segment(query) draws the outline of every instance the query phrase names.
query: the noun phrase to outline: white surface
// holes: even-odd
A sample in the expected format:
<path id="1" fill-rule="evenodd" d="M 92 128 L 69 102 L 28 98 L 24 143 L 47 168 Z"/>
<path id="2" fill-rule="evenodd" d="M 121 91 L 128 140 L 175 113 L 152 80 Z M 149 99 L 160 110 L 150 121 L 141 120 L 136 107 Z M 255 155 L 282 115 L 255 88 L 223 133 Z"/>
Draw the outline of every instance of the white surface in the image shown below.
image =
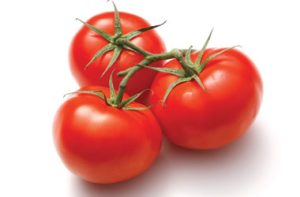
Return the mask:
<path id="1" fill-rule="evenodd" d="M 55 0 L 49 1 L 27 0 L 0 1 L 1 28 L 0 33 L 0 154 L 0 196 L 33 196 L 51 197 L 56 196 L 72 197 L 115 196 L 161 197 L 202 196 L 218 197 L 261 196 L 300 196 L 299 185 L 300 167 L 299 152 L 300 148 L 299 103 L 300 68 L 299 53 L 300 37 L 299 20 L 300 16 L 298 2 L 290 0 L 260 1 L 246 1 L 232 0 L 222 1 L 212 0 L 208 1 L 140 0 L 116 0 L 119 9 L 141 15 L 154 25 L 167 19 L 168 23 L 158 30 L 170 49 L 174 47 L 185 48 L 192 44 L 197 48 L 201 46 L 211 28 L 216 28 L 210 46 L 221 47 L 239 44 L 243 46 L 242 50 L 249 55 L 258 66 L 264 81 L 264 98 L 262 107 L 256 121 L 248 132 L 241 140 L 221 150 L 205 152 L 192 152 L 179 149 L 166 143 L 159 158 L 153 167 L 143 175 L 128 182 L 107 186 L 99 186 L 86 183 L 71 175 L 65 168 L 56 154 L 52 141 L 52 121 L 55 112 L 62 102 L 64 93 L 75 90 L 77 86 L 69 71 L 67 57 L 70 40 L 81 25 L 73 19 L 79 17 L 85 20 L 95 14 L 112 9 L 111 5 L 102 0 Z"/>

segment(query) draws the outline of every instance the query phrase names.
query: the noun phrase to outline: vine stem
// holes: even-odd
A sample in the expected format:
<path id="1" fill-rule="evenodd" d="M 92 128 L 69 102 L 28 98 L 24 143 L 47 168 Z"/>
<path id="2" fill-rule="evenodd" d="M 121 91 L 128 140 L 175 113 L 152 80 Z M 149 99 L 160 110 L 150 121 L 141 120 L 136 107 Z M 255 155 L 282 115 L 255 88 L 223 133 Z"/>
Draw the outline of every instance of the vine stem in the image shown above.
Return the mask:
<path id="1" fill-rule="evenodd" d="M 123 39 L 119 39 L 121 40 L 118 40 L 118 44 L 120 44 L 129 48 L 144 55 L 145 58 L 139 63 L 136 65 L 126 70 L 119 73 L 120 76 L 120 74 L 125 75 L 121 81 L 119 87 L 118 93 L 115 102 L 116 105 L 120 105 L 123 99 L 127 84 L 130 79 L 134 74 L 145 66 L 146 66 L 156 61 L 172 59 L 175 58 L 181 63 L 184 70 L 189 73 L 191 72 L 189 67 L 184 62 L 184 55 L 182 51 L 178 49 L 174 49 L 168 52 L 163 53 L 159 54 L 152 54 L 147 52 L 133 44 L 127 40 Z"/>
<path id="2" fill-rule="evenodd" d="M 189 49 L 174 49 L 168 52 L 158 54 L 154 54 L 143 49 L 129 41 L 143 33 L 156 28 L 166 23 L 164 22 L 158 25 L 150 26 L 135 30 L 125 34 L 122 33 L 122 28 L 119 13 L 114 3 L 113 2 L 114 10 L 114 35 L 110 35 L 102 30 L 83 21 L 77 18 L 81 22 L 88 28 L 106 40 L 108 44 L 98 51 L 88 63 L 85 67 L 85 69 L 98 58 L 107 52 L 112 50 L 113 54 L 112 57 L 101 76 L 102 77 L 114 64 L 120 56 L 123 50 L 123 49 L 133 51 L 145 57 L 136 65 L 118 73 L 117 75 L 123 77 L 120 83 L 117 95 L 116 96 L 114 87 L 111 77 L 110 90 L 113 95 L 109 100 L 111 106 L 124 109 L 126 106 L 138 98 L 143 92 L 143 91 L 134 95 L 123 101 L 123 98 L 127 84 L 131 77 L 138 71 L 143 68 L 151 69 L 160 72 L 168 73 L 179 77 L 180 78 L 169 86 L 164 97 L 163 102 L 164 103 L 167 97 L 174 87 L 181 83 L 193 80 L 195 80 L 204 91 L 206 91 L 204 86 L 198 74 L 202 71 L 207 63 L 219 55 L 233 48 L 226 48 L 210 56 L 203 61 L 202 60 L 202 56 L 212 35 L 212 30 L 199 53 L 195 62 L 192 61 L 191 54 L 194 51 L 191 45 Z M 176 59 L 182 67 L 180 69 L 157 67 L 148 66 L 150 64 L 157 61 L 167 60 L 170 59 Z M 92 92 L 93 95 L 96 92 Z"/>

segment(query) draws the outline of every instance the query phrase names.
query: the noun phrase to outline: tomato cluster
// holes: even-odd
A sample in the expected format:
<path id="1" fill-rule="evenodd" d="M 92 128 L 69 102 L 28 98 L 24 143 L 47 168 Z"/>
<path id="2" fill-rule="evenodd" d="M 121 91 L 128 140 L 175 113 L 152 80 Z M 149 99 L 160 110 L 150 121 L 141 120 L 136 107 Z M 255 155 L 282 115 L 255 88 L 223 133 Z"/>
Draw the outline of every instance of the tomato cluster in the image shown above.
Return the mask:
<path id="1" fill-rule="evenodd" d="M 184 148 L 201 150 L 218 148 L 228 144 L 239 138 L 249 127 L 254 120 L 259 110 L 262 96 L 262 82 L 258 72 L 252 61 L 241 52 L 233 48 L 217 49 L 206 48 L 212 34 L 210 34 L 202 49 L 198 51 L 190 49 L 175 49 L 166 53 L 165 45 L 154 29 L 160 25 L 150 26 L 148 22 L 136 15 L 119 12 L 114 5 L 115 11 L 96 15 L 86 22 L 81 21 L 84 25 L 75 36 L 71 44 L 70 53 L 70 69 L 81 88 L 75 92 L 71 93 L 59 109 L 54 119 L 54 141 L 59 154 L 63 161 L 70 171 L 89 182 L 100 183 L 113 183 L 127 180 L 140 174 L 150 167 L 159 154 L 164 134 L 169 141 Z"/>

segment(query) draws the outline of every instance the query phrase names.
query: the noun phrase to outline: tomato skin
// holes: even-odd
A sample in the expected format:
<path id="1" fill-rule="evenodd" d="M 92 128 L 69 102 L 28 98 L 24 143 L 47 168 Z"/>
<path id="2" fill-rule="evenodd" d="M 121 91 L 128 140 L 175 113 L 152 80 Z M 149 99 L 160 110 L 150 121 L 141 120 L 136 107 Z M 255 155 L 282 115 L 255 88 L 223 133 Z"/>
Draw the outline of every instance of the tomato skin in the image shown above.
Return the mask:
<path id="1" fill-rule="evenodd" d="M 150 110 L 134 111 L 127 111 L 118 109 L 108 106 L 100 99 L 94 95 L 82 94 L 77 94 L 72 96 L 62 104 L 57 113 L 54 122 L 54 141 L 59 154 L 68 169 L 83 179 L 90 182 L 103 184 L 119 182 L 132 178 L 140 174 L 150 167 L 159 154 L 162 138 L 161 128 Z M 133 102 L 132 107 L 140 107 L 144 105 Z M 88 87 L 82 89 L 99 90 L 99 87 Z M 101 88 L 107 96 L 109 91 L 105 88 Z"/>
<path id="2" fill-rule="evenodd" d="M 107 73 L 101 78 L 100 77 L 109 63 L 113 55 L 113 51 L 110 51 L 100 57 L 86 69 L 84 69 L 88 63 L 99 50 L 108 44 L 107 41 L 85 26 L 83 26 L 75 36 L 71 44 L 69 58 L 71 71 L 80 86 L 99 85 L 108 87 L 109 77 L 113 69 L 115 71 L 113 77 L 115 86 L 118 86 L 122 78 L 123 77 L 117 77 L 117 73 L 128 68 L 136 65 L 143 59 L 143 55 L 124 49 L 118 59 Z M 159 36 L 154 30 L 150 30 L 139 35 L 131 40 L 132 43 L 148 52 L 155 53 L 161 53 L 166 50 L 163 42 Z M 134 76 L 130 79 L 126 91 L 130 96 L 146 89 L 150 88 L 152 82 L 157 72 L 146 69 L 142 69 Z M 122 33 L 125 34 L 138 29 L 150 26 L 148 22 L 138 16 L 129 13 L 119 12 L 122 30 Z M 114 34 L 114 12 L 107 12 L 94 16 L 86 22 L 102 30 L 111 35 Z M 151 66 L 161 66 L 164 61 L 160 61 L 152 64 Z"/>
<path id="3" fill-rule="evenodd" d="M 206 92 L 194 81 L 187 82 L 176 86 L 170 94 L 164 106 L 158 104 L 153 107 L 152 110 L 160 122 L 164 133 L 171 142 L 182 147 L 193 149 L 213 149 L 221 147 L 232 142 L 240 137 L 249 127 L 254 120 L 260 107 L 262 96 L 262 81 L 253 63 L 243 54 L 237 50 L 233 49 L 218 56 L 209 62 L 199 76 L 207 90 Z M 159 73 L 154 80 L 151 88 L 153 93 L 150 99 L 150 103 L 158 103 L 163 97 L 167 89 L 171 83 L 178 79 L 176 76 L 164 73 Z M 178 60 L 173 60 L 164 65 L 170 68 L 180 68 Z M 204 53 L 203 59 L 223 49 L 207 49 Z M 194 62 L 198 53 L 191 54 Z"/>

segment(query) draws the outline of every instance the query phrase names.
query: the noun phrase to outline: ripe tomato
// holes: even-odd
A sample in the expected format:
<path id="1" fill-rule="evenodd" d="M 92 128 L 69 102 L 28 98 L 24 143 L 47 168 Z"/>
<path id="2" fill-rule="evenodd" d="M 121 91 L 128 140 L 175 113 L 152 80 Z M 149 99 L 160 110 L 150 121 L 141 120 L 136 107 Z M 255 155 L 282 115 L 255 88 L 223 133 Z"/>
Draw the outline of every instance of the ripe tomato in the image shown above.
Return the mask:
<path id="1" fill-rule="evenodd" d="M 152 109 L 160 122 L 163 130 L 168 139 L 175 144 L 184 147 L 194 149 L 212 149 L 224 146 L 240 137 L 247 129 L 253 121 L 258 112 L 260 106 L 262 95 L 262 82 L 258 72 L 252 62 L 243 54 L 237 50 L 232 49 L 210 60 L 203 71 L 198 75 L 206 88 L 206 93 L 194 80 L 180 84 L 174 88 L 168 97 L 164 106 L 159 104 L 154 106 Z M 177 76 L 164 73 L 159 73 L 154 80 L 152 86 L 153 94 L 150 99 L 151 103 L 158 103 L 163 97 L 167 89 L 171 83 L 178 79 Z M 164 65 L 167 67 L 177 69 L 181 68 L 178 60 L 173 60 Z M 202 61 L 211 55 L 221 51 L 221 49 L 206 49 Z M 192 54 L 192 62 L 196 59 L 198 52 Z"/>
<path id="2" fill-rule="evenodd" d="M 100 57 L 85 69 L 85 67 L 98 51 L 108 44 L 106 40 L 84 25 L 75 36 L 71 44 L 69 57 L 71 70 L 75 78 L 80 86 L 97 85 L 108 86 L 108 80 L 112 70 L 115 70 L 113 77 L 115 86 L 118 86 L 122 78 L 123 77 L 117 77 L 117 73 L 128 68 L 136 65 L 143 59 L 143 55 L 135 52 L 123 49 L 119 57 L 108 72 L 101 78 L 100 78 L 105 69 L 108 65 L 113 55 L 113 51 L 109 51 Z M 159 35 L 153 30 L 144 32 L 131 40 L 132 43 L 146 51 L 153 53 L 161 53 L 165 51 L 165 46 Z M 129 81 L 126 92 L 130 95 L 134 94 L 150 87 L 156 73 L 155 71 L 150 71 L 146 69 L 142 69 L 134 76 Z M 143 28 L 150 26 L 149 23 L 140 17 L 129 13 L 119 12 L 122 32 L 124 34 Z M 114 12 L 107 12 L 94 16 L 86 22 L 95 27 L 102 30 L 110 35 L 114 35 Z M 164 63 L 162 61 L 151 64 L 153 66 L 160 66 Z"/>
<path id="3" fill-rule="evenodd" d="M 68 169 L 80 177 L 90 182 L 99 183 L 113 183 L 129 179 L 140 174 L 149 168 L 159 154 L 162 138 L 161 130 L 159 125 L 154 116 L 150 110 L 134 111 L 128 111 L 116 108 L 106 105 L 104 101 L 94 95 L 77 93 L 66 100 L 57 112 L 54 123 L 54 141 L 59 154 Z M 97 90 L 101 89 L 105 95 L 109 94 L 108 88 L 98 87 L 89 87 L 82 90 Z M 141 104 L 134 102 L 130 107 L 141 107 Z"/>

